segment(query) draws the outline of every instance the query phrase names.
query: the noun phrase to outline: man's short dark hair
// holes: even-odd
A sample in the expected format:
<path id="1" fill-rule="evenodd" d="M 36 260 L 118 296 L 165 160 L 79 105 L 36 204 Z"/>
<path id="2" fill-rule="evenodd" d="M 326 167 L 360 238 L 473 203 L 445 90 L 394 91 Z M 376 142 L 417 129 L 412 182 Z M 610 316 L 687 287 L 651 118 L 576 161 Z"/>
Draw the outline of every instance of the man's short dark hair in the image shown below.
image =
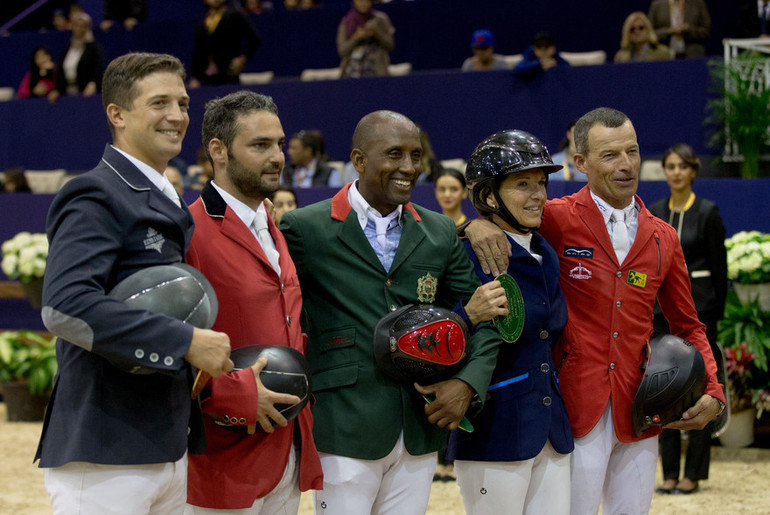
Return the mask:
<path id="1" fill-rule="evenodd" d="M 318 130 L 302 130 L 292 135 L 290 139 L 296 139 L 299 141 L 303 148 L 311 148 L 314 156 L 322 156 L 325 152 L 325 141 L 322 132 Z"/>
<path id="2" fill-rule="evenodd" d="M 588 137 L 589 130 L 596 125 L 601 125 L 610 128 L 616 128 L 620 127 L 629 120 L 628 116 L 617 110 L 606 107 L 599 107 L 583 115 L 575 124 L 574 131 L 574 138 L 577 152 L 586 156 L 589 152 Z"/>
<path id="3" fill-rule="evenodd" d="M 105 109 L 111 104 L 115 104 L 125 109 L 132 109 L 134 100 L 139 96 L 137 83 L 150 74 L 164 72 L 176 74 L 184 81 L 186 77 L 184 66 L 178 58 L 167 54 L 145 53 L 130 53 L 121 56 L 110 62 L 106 69 L 102 79 L 102 102 Z M 110 129 L 114 137 L 114 126 L 109 122 Z"/>
<path id="4" fill-rule="evenodd" d="M 549 32 L 540 32 L 535 35 L 533 41 L 533 46 L 536 48 L 547 48 L 555 45 L 553 37 Z"/>
<path id="5" fill-rule="evenodd" d="M 278 111 L 272 97 L 245 90 L 241 90 L 220 98 L 213 99 L 206 103 L 202 126 L 202 143 L 208 159 L 213 164 L 208 147 L 211 140 L 216 138 L 223 142 L 224 146 L 229 150 L 238 132 L 238 117 L 257 111 L 266 111 L 278 116 Z"/>

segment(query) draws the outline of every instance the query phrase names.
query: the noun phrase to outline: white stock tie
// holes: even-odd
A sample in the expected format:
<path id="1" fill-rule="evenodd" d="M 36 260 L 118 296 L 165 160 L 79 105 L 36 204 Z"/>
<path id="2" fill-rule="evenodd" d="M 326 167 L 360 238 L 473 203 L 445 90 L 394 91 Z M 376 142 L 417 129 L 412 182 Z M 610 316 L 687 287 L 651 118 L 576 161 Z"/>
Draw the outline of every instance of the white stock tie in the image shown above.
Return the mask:
<path id="1" fill-rule="evenodd" d="M 173 202 L 174 202 L 176 206 L 181 208 L 181 205 L 178 193 L 176 191 L 173 186 L 168 179 L 164 177 L 162 192 Z"/>
<path id="2" fill-rule="evenodd" d="M 256 216 L 253 223 L 255 228 L 258 240 L 262 247 L 269 261 L 276 272 L 280 276 L 281 271 L 279 263 L 279 254 L 276 248 L 275 243 L 269 231 L 265 214 L 257 212 Z"/>
<path id="3" fill-rule="evenodd" d="M 630 243 L 628 229 L 625 220 L 625 212 L 622 210 L 614 209 L 611 218 L 613 223 L 612 232 L 612 243 L 619 263 L 622 264 L 630 248 Z"/>

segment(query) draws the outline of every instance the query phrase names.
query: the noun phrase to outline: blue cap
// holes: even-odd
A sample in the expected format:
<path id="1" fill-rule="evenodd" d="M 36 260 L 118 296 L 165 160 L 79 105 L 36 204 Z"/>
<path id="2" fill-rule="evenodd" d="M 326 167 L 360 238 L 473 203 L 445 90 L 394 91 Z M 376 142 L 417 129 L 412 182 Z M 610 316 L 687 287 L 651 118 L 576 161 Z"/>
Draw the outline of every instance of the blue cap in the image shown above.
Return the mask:
<path id="1" fill-rule="evenodd" d="M 471 47 L 485 47 L 494 46 L 493 39 L 493 35 L 491 31 L 487 30 L 478 30 L 473 33 L 471 43 Z"/>

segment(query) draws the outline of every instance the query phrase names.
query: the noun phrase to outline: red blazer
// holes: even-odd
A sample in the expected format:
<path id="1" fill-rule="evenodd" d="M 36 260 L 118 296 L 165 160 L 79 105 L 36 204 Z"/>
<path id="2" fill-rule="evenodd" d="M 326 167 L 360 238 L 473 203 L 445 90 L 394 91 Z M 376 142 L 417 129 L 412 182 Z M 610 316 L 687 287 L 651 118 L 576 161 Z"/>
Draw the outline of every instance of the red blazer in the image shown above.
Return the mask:
<path id="1" fill-rule="evenodd" d="M 210 183 L 204 189 L 200 198 L 190 208 L 196 224 L 186 262 L 199 269 L 210 280 L 217 294 L 219 310 L 213 329 L 229 334 L 232 349 L 251 344 L 286 345 L 305 353 L 307 337 L 301 332 L 300 319 L 302 299 L 295 267 L 290 257 L 285 240 L 268 216 L 268 225 L 280 256 L 281 278 L 276 274 L 255 237 L 224 201 Z M 300 442 L 299 486 L 301 490 L 322 489 L 322 471 L 312 435 L 312 418 L 309 404 L 286 428 L 278 428 L 270 435 L 260 431 L 253 435 L 246 436 L 216 426 L 205 413 L 212 412 L 244 419 L 247 426 L 256 424 L 257 389 L 254 374 L 248 369 L 211 379 L 210 394 L 202 404 L 207 436 L 207 450 L 204 455 L 189 455 L 188 482 L 188 504 L 217 509 L 249 508 L 255 500 L 268 494 L 280 481 L 287 462 L 295 426 L 299 424 Z"/>
<path id="2" fill-rule="evenodd" d="M 693 343 L 703 356 L 707 373 L 706 393 L 725 402 L 722 389 L 716 378 L 716 365 L 705 334 L 705 327 L 698 319 L 691 295 L 689 279 L 683 254 L 674 228 L 649 213 L 638 196 L 634 198 L 640 207 L 638 228 L 633 245 L 621 267 L 618 262 L 602 216 L 586 185 L 576 194 L 548 202 L 540 232 L 557 252 L 560 263 L 560 284 L 567 300 L 569 320 L 564 332 L 553 353 L 574 436 L 583 437 L 596 425 L 611 398 L 614 426 L 619 440 L 623 442 L 637 441 L 659 433 L 659 428 L 649 429 L 642 438 L 636 437 L 632 427 L 631 411 L 633 400 L 642 378 L 640 370 L 647 340 L 653 331 L 653 308 L 657 297 L 663 312 L 670 324 L 671 332 Z"/>

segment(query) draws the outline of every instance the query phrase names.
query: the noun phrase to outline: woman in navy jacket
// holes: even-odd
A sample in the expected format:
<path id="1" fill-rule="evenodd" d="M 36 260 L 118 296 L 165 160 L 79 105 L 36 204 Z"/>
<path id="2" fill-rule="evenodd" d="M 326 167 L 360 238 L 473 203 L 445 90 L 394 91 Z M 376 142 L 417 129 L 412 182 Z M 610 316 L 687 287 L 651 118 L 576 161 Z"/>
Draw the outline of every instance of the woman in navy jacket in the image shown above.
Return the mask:
<path id="1" fill-rule="evenodd" d="M 470 159 L 466 173 L 474 204 L 479 213 L 506 231 L 513 250 L 507 273 L 514 278 L 521 291 L 524 307 L 524 323 L 520 336 L 512 343 L 502 342 L 483 410 L 472 419 L 474 432 L 453 431 L 450 439 L 449 457 L 455 460 L 455 469 L 467 514 L 508 513 L 570 513 L 570 455 L 573 444 L 567 413 L 558 386 L 551 350 L 567 322 L 567 306 L 558 283 L 559 265 L 555 252 L 537 232 L 545 204 L 547 175 L 562 168 L 553 164 L 547 149 L 537 138 L 523 131 L 510 130 L 496 133 L 479 144 Z M 491 282 L 495 277 L 484 273 L 467 241 L 466 249 L 482 282 Z"/>

